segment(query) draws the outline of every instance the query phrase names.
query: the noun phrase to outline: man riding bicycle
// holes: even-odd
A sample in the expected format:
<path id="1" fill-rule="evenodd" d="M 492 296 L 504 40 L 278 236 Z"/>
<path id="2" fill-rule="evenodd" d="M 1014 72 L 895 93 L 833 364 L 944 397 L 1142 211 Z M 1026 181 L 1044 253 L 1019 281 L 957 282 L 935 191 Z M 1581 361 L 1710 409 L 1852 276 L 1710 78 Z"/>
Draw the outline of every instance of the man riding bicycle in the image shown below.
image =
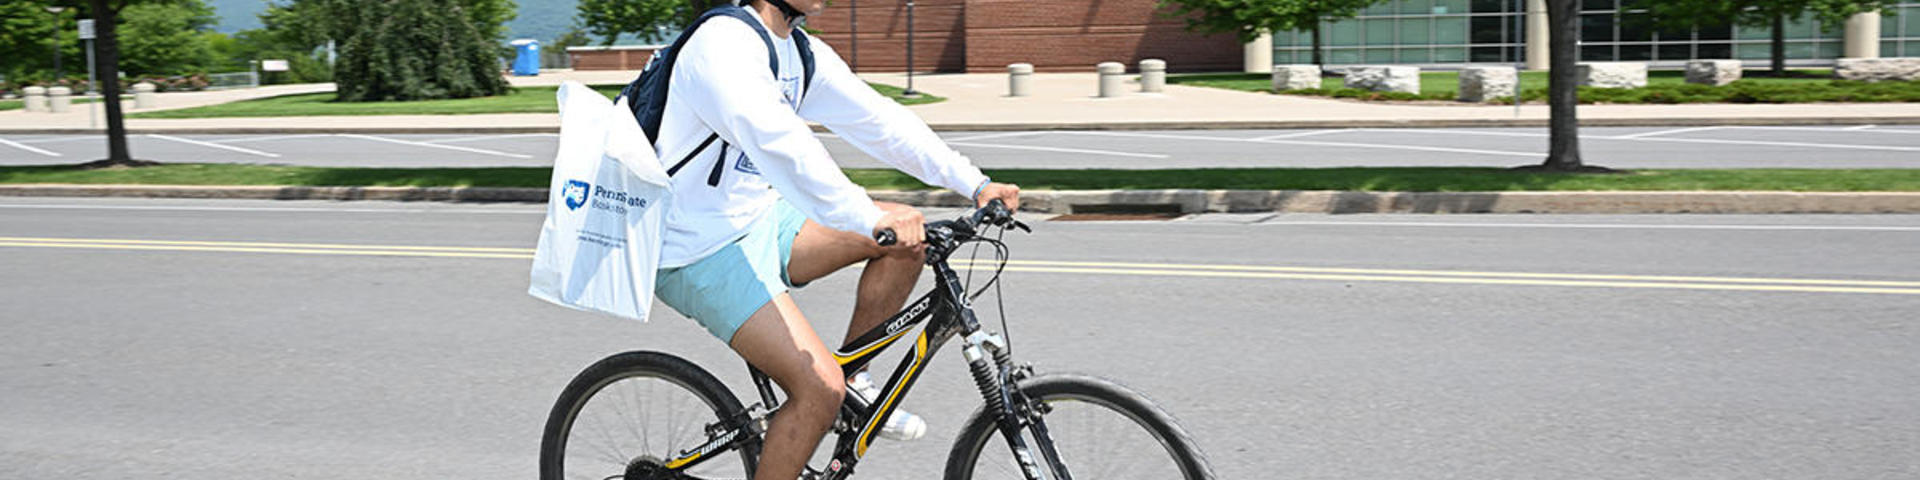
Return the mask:
<path id="1" fill-rule="evenodd" d="M 848 388 L 847 376 L 786 292 L 865 260 L 846 341 L 874 327 L 903 306 L 923 267 L 923 214 L 910 206 L 873 201 L 846 177 L 804 121 L 818 121 L 863 151 L 925 182 L 968 195 L 981 205 L 997 199 L 1017 210 L 1019 187 L 991 181 L 963 156 L 946 145 L 916 115 L 872 90 L 824 43 L 811 38 L 796 42 L 797 22 L 824 9 L 824 0 L 749 0 L 741 4 L 773 37 L 773 59 L 753 24 L 719 17 L 698 27 L 680 48 L 655 146 L 662 160 L 689 159 L 671 170 L 675 198 L 667 215 L 656 294 L 664 303 L 697 322 L 781 386 L 789 398 L 769 427 L 755 479 L 795 479 L 831 424 Z M 906 412 L 895 412 L 882 436 L 911 439 L 925 433 L 924 423 Z M 897 245 L 881 248 L 872 237 L 888 228 L 897 234 Z M 800 45 L 810 48 L 816 72 L 804 72 Z"/>

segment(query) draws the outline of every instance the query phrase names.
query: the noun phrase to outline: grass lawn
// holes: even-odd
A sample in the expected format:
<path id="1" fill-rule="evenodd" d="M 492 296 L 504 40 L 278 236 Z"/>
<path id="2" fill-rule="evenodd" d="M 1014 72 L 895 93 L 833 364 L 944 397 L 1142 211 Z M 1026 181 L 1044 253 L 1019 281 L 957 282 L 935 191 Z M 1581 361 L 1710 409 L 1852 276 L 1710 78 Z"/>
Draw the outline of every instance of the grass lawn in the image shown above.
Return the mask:
<path id="1" fill-rule="evenodd" d="M 0 100 L 0 111 L 18 110 L 24 108 L 24 100 L 17 99 L 11 100 Z M 98 102 L 96 99 L 90 98 L 75 97 L 71 100 L 75 104 L 85 104 Z M 122 98 L 131 99 L 131 96 Z"/>
<path id="2" fill-rule="evenodd" d="M 1920 101 L 1920 82 L 1884 82 L 1877 84 L 1837 81 L 1825 77 L 1831 75 L 1831 70 L 1802 69 L 1792 71 L 1800 76 L 1780 78 L 1747 76 L 1735 85 L 1724 87 L 1693 86 L 1685 83 L 1684 72 L 1667 70 L 1649 71 L 1647 89 L 1626 90 L 1581 88 L 1582 101 L 1586 103 L 1690 103 L 1713 102 L 1768 103 L 1794 103 L 1818 101 Z M 1289 91 L 1284 93 L 1375 100 L 1453 100 L 1457 94 L 1458 71 L 1431 71 L 1421 73 L 1421 92 L 1418 96 L 1403 94 L 1383 94 L 1344 88 L 1342 78 L 1323 78 L 1321 89 Z M 1169 75 L 1168 83 L 1258 92 L 1273 93 L 1270 75 L 1253 73 Z M 1548 71 L 1521 71 L 1520 80 L 1523 101 L 1544 102 L 1548 81 Z"/>
<path id="3" fill-rule="evenodd" d="M 1694 190 L 1725 191 L 1920 191 L 1920 169 L 1880 169 L 1840 170 L 1790 169 L 1642 170 L 1624 174 L 1561 174 L 1516 172 L 1500 168 L 1454 168 L 1408 167 L 1400 168 L 1300 168 L 1106 170 L 988 169 L 987 175 L 1034 190 L 1095 189 L 1242 189 L 1452 192 L 1531 191 L 1671 191 Z M 47 183 L 72 184 L 371 186 L 436 186 L 547 187 L 551 170 L 540 167 L 466 168 L 341 168 L 219 164 L 173 164 L 131 169 L 79 170 L 69 166 L 0 166 L 0 184 Z M 866 188 L 911 190 L 929 188 L 903 173 L 886 169 L 848 169 L 847 175 Z"/>
<path id="4" fill-rule="evenodd" d="M 132 114 L 129 118 L 168 119 L 191 118 L 239 117 L 345 116 L 358 115 L 452 115 L 506 113 L 557 113 L 555 94 L 558 86 L 513 88 L 505 95 L 478 98 L 395 102 L 335 102 L 333 93 L 289 95 L 191 108 Z M 908 105 L 937 102 L 945 98 L 927 95 L 907 100 L 899 95 L 900 89 L 884 85 L 873 84 L 882 94 Z M 615 97 L 625 84 L 590 86 L 610 98 Z"/>

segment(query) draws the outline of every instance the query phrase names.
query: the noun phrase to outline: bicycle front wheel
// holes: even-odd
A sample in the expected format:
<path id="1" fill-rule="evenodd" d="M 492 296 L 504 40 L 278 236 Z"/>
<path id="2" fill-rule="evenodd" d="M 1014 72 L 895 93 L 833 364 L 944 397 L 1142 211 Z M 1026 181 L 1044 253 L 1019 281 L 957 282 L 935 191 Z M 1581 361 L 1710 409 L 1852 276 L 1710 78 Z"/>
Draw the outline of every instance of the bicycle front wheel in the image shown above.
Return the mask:
<path id="1" fill-rule="evenodd" d="M 661 463 L 678 457 L 681 451 L 707 442 L 706 425 L 742 414 L 744 410 L 737 398 L 707 371 L 681 358 L 659 352 L 627 352 L 608 357 L 585 369 L 563 390 L 549 416 L 543 435 L 540 462 L 541 480 L 644 480 L 660 476 Z M 704 479 L 746 479 L 752 476 L 758 457 L 758 442 L 748 442 L 737 458 L 710 458 L 683 472 Z"/>
<path id="2" fill-rule="evenodd" d="M 1064 375 L 1047 375 L 1023 381 L 1018 388 L 1028 397 L 1051 408 L 1040 418 L 1062 462 L 1073 478 L 1091 480 L 1136 479 L 1214 479 L 1212 471 L 1190 437 L 1168 414 L 1143 396 L 1115 383 L 1091 377 Z M 977 411 L 956 438 L 947 462 L 946 480 L 990 479 L 1026 479 L 988 411 Z M 1021 433 L 1044 471 L 1048 468 L 1031 429 L 1023 429 Z M 1045 478 L 1055 477 L 1048 471 Z"/>

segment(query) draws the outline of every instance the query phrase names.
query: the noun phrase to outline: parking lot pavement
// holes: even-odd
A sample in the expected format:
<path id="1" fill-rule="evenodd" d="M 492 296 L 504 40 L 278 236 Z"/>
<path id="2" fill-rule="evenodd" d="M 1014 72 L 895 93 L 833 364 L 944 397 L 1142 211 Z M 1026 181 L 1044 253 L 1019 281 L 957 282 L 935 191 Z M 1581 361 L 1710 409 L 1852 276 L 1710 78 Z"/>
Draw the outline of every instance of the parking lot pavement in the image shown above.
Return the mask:
<path id="1" fill-rule="evenodd" d="M 1543 158 L 1548 136 L 1543 128 L 1473 129 L 1343 129 L 1261 130 L 947 132 L 941 136 L 984 168 L 1110 168 L 1127 169 L 1272 167 L 1419 166 L 1509 166 L 1534 163 Z M 1582 149 L 1588 163 L 1619 168 L 1920 168 L 1920 126 L 1863 126 L 1747 127 L 1725 126 L 1677 127 L 1591 127 L 1582 130 Z M 247 163 L 325 166 L 411 167 L 548 166 L 559 136 L 549 133 L 481 135 L 432 134 L 130 135 L 130 147 L 138 158 L 174 163 Z M 104 157 L 105 144 L 97 135 L 0 135 L 0 166 L 75 163 Z M 886 166 L 831 133 L 816 134 L 842 165 L 859 169 Z"/>

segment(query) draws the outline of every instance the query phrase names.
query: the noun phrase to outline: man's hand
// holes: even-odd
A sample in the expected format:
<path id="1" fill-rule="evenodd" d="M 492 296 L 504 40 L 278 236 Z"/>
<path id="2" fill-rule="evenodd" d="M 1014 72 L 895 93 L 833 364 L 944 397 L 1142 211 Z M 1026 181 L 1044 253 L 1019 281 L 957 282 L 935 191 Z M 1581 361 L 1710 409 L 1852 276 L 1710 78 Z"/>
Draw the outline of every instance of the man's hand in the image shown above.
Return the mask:
<path id="1" fill-rule="evenodd" d="M 916 209 L 904 206 L 896 208 L 883 208 L 883 215 L 875 225 L 874 236 L 887 229 L 893 229 L 897 243 L 892 248 L 917 248 L 925 241 L 924 225 L 925 221 L 922 213 Z"/>
<path id="2" fill-rule="evenodd" d="M 990 182 L 980 189 L 979 195 L 975 198 L 977 207 L 983 207 L 993 200 L 999 199 L 1007 206 L 1010 211 L 1017 211 L 1020 205 L 1019 200 L 1020 187 L 1013 184 Z"/>

